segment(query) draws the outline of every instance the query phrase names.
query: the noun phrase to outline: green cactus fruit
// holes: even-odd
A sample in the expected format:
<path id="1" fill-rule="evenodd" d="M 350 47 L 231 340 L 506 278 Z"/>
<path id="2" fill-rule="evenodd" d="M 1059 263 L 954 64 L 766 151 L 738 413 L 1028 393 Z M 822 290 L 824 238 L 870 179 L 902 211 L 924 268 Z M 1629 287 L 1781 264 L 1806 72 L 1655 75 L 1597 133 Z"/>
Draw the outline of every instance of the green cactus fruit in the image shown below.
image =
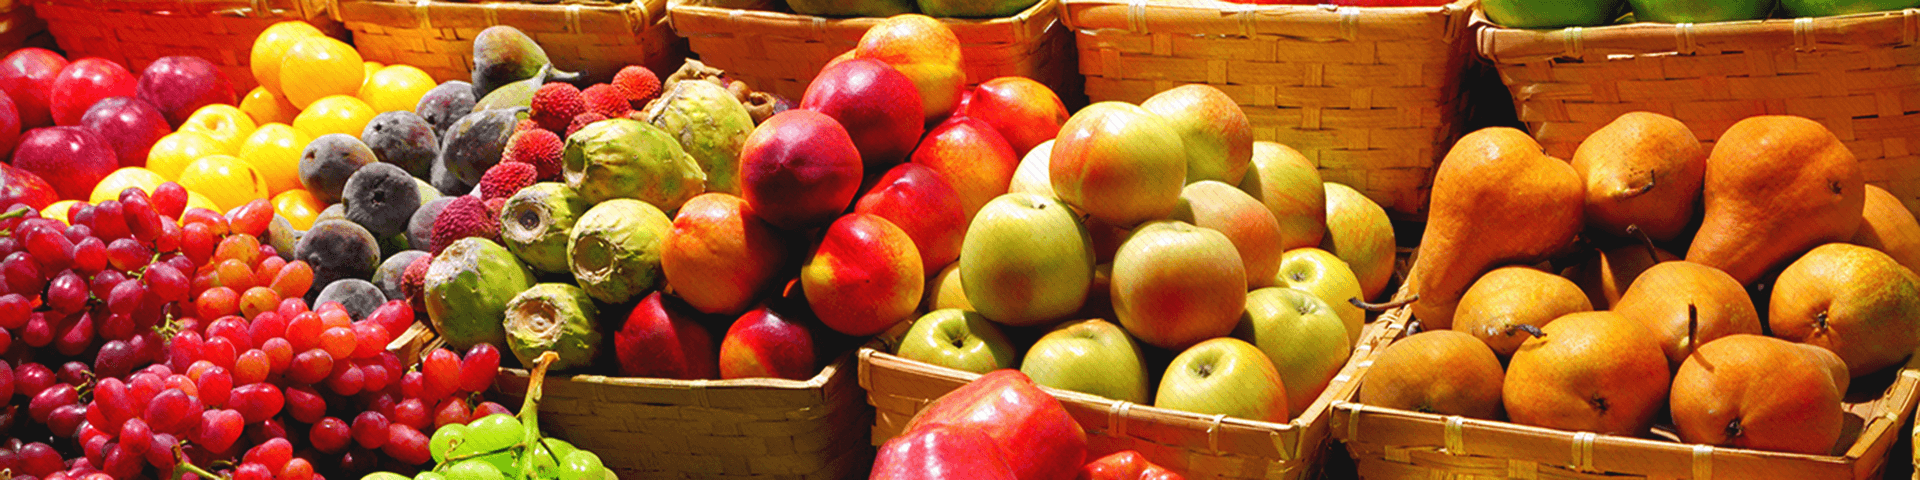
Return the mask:
<path id="1" fill-rule="evenodd" d="M 686 200 L 705 191 L 706 176 L 696 161 L 683 150 L 670 134 L 654 125 L 624 118 L 615 118 L 588 125 L 567 138 L 563 155 L 564 178 L 567 184 L 590 203 L 601 203 L 618 197 L 641 200 L 668 212 L 676 211 Z"/>
<path id="2" fill-rule="evenodd" d="M 503 323 L 506 306 L 514 297 L 534 284 L 534 274 L 504 247 L 484 238 L 470 237 L 455 241 L 433 259 L 424 280 L 426 309 L 432 324 L 451 348 L 461 352 L 479 343 L 487 343 L 504 348 L 506 344 Z"/>
<path id="3" fill-rule="evenodd" d="M 542 352 L 555 351 L 560 357 L 551 364 L 550 371 L 562 371 L 590 366 L 597 353 L 602 338 L 597 322 L 598 312 L 591 298 L 580 288 L 570 284 L 556 283 L 543 283 L 534 286 L 513 298 L 507 305 L 505 327 L 510 351 L 525 365 L 532 365 Z"/>
<path id="4" fill-rule="evenodd" d="M 531 78 L 548 69 L 547 75 L 556 81 L 574 82 L 581 76 L 577 73 L 560 71 L 552 68 L 550 59 L 540 45 L 519 29 L 510 26 L 500 25 L 484 29 L 473 38 L 473 69 L 471 78 L 476 98 L 484 97 L 495 90 L 507 84 Z"/>
<path id="5" fill-rule="evenodd" d="M 623 303 L 655 287 L 662 276 L 661 261 L 662 241 L 672 228 L 672 222 L 661 210 L 648 203 L 630 199 L 614 199 L 596 205 L 580 216 L 570 234 L 567 248 L 571 270 L 581 287 L 595 299 L 612 304 Z"/>
<path id="6" fill-rule="evenodd" d="M 711 82 L 697 81 L 682 81 L 672 84 L 668 92 L 652 104 L 647 116 L 648 121 L 672 135 L 683 149 L 698 162 L 706 174 L 706 190 L 739 195 L 739 157 L 746 139 L 755 127 L 752 117 L 742 103 L 725 88 Z"/>
<path id="7" fill-rule="evenodd" d="M 567 245 L 570 231 L 579 217 L 592 206 L 570 188 L 558 182 L 542 182 L 522 189 L 507 200 L 500 214 L 502 240 L 506 247 L 536 271 L 552 274 L 569 272 Z"/>

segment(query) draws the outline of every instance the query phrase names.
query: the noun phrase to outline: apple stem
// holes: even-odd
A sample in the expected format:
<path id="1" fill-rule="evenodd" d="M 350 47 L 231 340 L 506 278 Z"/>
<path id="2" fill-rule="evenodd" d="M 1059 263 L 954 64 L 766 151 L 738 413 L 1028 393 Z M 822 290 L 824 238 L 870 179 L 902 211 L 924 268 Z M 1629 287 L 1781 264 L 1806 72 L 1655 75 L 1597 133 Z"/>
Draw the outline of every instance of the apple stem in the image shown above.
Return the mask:
<path id="1" fill-rule="evenodd" d="M 1358 308 L 1369 311 L 1380 312 L 1406 306 L 1416 302 L 1420 297 L 1417 293 L 1406 298 L 1386 302 L 1377 304 L 1366 302 L 1357 297 L 1351 298 L 1347 302 Z"/>

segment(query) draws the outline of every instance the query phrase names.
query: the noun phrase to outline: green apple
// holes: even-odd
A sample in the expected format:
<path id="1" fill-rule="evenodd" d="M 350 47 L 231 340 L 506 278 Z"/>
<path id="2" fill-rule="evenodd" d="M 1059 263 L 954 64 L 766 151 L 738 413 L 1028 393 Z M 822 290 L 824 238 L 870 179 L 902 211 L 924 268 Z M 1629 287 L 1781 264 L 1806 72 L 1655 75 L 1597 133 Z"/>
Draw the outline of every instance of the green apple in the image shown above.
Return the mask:
<path id="1" fill-rule="evenodd" d="M 1316 166 L 1297 150 L 1274 142 L 1259 141 L 1254 143 L 1249 169 L 1237 186 L 1269 208 L 1281 227 L 1282 242 L 1276 247 L 1282 251 L 1319 245 L 1326 232 L 1326 219 L 1325 192 Z"/>
<path id="2" fill-rule="evenodd" d="M 1287 387 L 1289 406 L 1303 407 L 1313 402 L 1344 366 L 1352 351 L 1345 325 L 1324 300 L 1310 293 L 1297 289 L 1276 287 L 1256 290 L 1247 294 L 1247 309 L 1232 337 L 1248 341 L 1265 353 Z"/>
<path id="3" fill-rule="evenodd" d="M 1346 326 L 1350 346 L 1356 343 L 1365 320 L 1365 312 L 1352 304 L 1351 300 L 1362 296 L 1363 292 L 1356 276 L 1347 263 L 1331 253 L 1317 248 L 1302 248 L 1288 251 L 1282 255 L 1280 270 L 1274 283 L 1275 286 L 1300 289 L 1318 296 L 1338 315 Z"/>
<path id="4" fill-rule="evenodd" d="M 1393 274 L 1396 251 L 1396 241 L 1392 223 L 1382 207 L 1356 190 L 1343 184 L 1328 182 L 1324 184 L 1326 196 L 1327 220 L 1327 232 L 1319 247 L 1333 254 L 1348 264 L 1361 284 L 1363 298 L 1370 301 L 1379 298 L 1391 280 Z"/>
<path id="5" fill-rule="evenodd" d="M 916 6 L 914 0 L 786 0 L 788 4 L 794 12 L 805 15 L 836 17 L 884 17 L 913 12 Z"/>
<path id="6" fill-rule="evenodd" d="M 1627 0 L 1632 6 L 1637 21 L 1667 23 L 1700 23 L 1760 19 L 1770 15 L 1775 5 L 1775 0 Z"/>
<path id="7" fill-rule="evenodd" d="M 1818 17 L 1897 10 L 1920 7 L 1920 0 L 1780 0 L 1781 8 L 1791 17 Z"/>
<path id="8" fill-rule="evenodd" d="M 897 353 L 901 358 L 977 373 L 1012 367 L 1016 350 L 998 327 L 979 314 L 958 309 L 944 309 L 931 312 L 915 321 L 902 340 Z"/>
<path id="9" fill-rule="evenodd" d="M 962 18 L 995 18 L 1012 16 L 1032 6 L 1038 0 L 918 0 L 917 5 L 922 13 L 937 18 L 955 17 Z"/>
<path id="10" fill-rule="evenodd" d="M 928 281 L 921 309 L 925 311 L 932 311 L 953 308 L 972 311 L 973 307 L 966 298 L 958 273 L 960 263 L 956 261 L 945 267 Z"/>
<path id="11" fill-rule="evenodd" d="M 1624 0 L 1482 0 L 1481 5 L 1490 21 L 1501 26 L 1512 28 L 1537 29 L 1603 25 L 1611 23 L 1619 16 Z"/>
<path id="12" fill-rule="evenodd" d="M 1054 140 L 1046 140 L 1027 152 L 1018 165 L 1008 189 L 1009 193 L 1034 193 L 1049 197 L 1056 196 L 1049 175 L 1049 161 L 1051 154 Z"/>
<path id="13" fill-rule="evenodd" d="M 1221 414 L 1258 421 L 1284 422 L 1292 417 L 1283 380 L 1265 355 L 1256 346 L 1228 336 L 1205 341 L 1188 348 L 1170 363 L 1155 396 L 1154 406 L 1209 415 Z"/>
<path id="14" fill-rule="evenodd" d="M 1143 404 L 1147 402 L 1148 379 L 1142 349 L 1120 326 L 1101 319 L 1068 321 L 1056 327 L 1037 341 L 1028 351 L 1021 363 L 1020 370 L 1041 385 L 1092 394 L 1114 399 Z"/>
<path id="15" fill-rule="evenodd" d="M 998 197 L 984 205 L 974 218 L 963 239 L 958 272 L 966 298 L 976 311 L 994 321 L 1013 326 L 1043 325 L 1065 318 L 1080 309 L 1086 300 L 1093 276 L 1094 260 L 1092 241 L 1087 230 L 1067 205 L 1054 198 L 1028 193 L 1010 193 Z"/>

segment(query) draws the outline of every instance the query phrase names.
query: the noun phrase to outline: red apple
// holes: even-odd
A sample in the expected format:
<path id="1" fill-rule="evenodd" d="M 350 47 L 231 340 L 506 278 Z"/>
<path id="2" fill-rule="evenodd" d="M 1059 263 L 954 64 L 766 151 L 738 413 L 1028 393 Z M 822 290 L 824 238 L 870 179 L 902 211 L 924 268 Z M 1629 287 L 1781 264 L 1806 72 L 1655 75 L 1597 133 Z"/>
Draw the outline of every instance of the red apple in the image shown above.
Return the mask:
<path id="1" fill-rule="evenodd" d="M 615 333 L 614 343 L 620 374 L 626 376 L 680 379 L 710 379 L 716 377 L 718 370 L 717 359 L 711 334 L 698 322 L 699 314 L 681 301 L 656 291 L 646 297 L 636 305 L 621 328 Z"/>
<path id="2" fill-rule="evenodd" d="M 798 231 L 825 225 L 840 215 L 853 200 L 862 178 L 861 156 L 845 128 L 830 116 L 810 110 L 789 110 L 769 118 L 754 130 L 743 144 L 740 162 L 742 196 L 765 221 L 777 227 Z"/>
<path id="3" fill-rule="evenodd" d="M 902 230 L 884 218 L 871 214 L 855 213 L 844 216 L 828 227 L 819 245 L 801 271 L 800 280 L 807 302 L 819 319 L 830 328 L 848 335 L 865 336 L 877 334 L 912 316 L 921 299 L 925 283 L 923 264 L 911 238 Z"/>
<path id="4" fill-rule="evenodd" d="M 886 442 L 877 452 L 870 480 L 942 480 L 954 478 L 963 478 L 983 480 L 1015 480 L 1015 476 L 991 438 L 972 428 L 943 424 L 932 424 L 908 431 Z"/>
<path id="5" fill-rule="evenodd" d="M 17 203 L 23 203 L 32 207 L 36 210 L 40 210 L 61 199 L 51 185 L 34 173 L 0 162 L 0 209 L 8 208 Z"/>
<path id="6" fill-rule="evenodd" d="M 107 142 L 87 128 L 74 126 L 35 128 L 24 135 L 14 154 L 13 166 L 36 174 L 51 184 L 62 199 L 86 200 L 99 182 L 118 167 L 118 161 L 114 152 Z"/>
<path id="7" fill-rule="evenodd" d="M 115 150 L 120 167 L 145 167 L 151 145 L 173 131 L 165 117 L 148 102 L 132 97 L 111 97 L 95 103 L 82 117 L 80 125 L 94 131 Z"/>
<path id="8" fill-rule="evenodd" d="M 806 380 L 818 374 L 812 334 L 804 325 L 789 321 L 781 315 L 767 308 L 763 307 L 749 311 L 737 319 L 727 331 L 719 349 L 719 366 L 720 378 L 727 379 L 768 377 L 795 380 Z"/>
<path id="9" fill-rule="evenodd" d="M 966 218 L 971 219 L 986 203 L 1008 191 L 1021 159 L 992 126 L 978 119 L 963 117 L 953 117 L 933 129 L 914 152 L 911 162 L 923 164 L 941 174 L 959 193 Z"/>
<path id="10" fill-rule="evenodd" d="M 799 108 L 817 111 L 835 119 L 846 129 L 859 151 L 865 167 L 868 171 L 882 171 L 905 160 L 925 131 L 919 92 L 909 78 L 884 62 L 867 59 L 854 59 L 822 70 L 808 87 Z"/>
<path id="11" fill-rule="evenodd" d="M 236 94 L 227 75 L 211 62 L 196 56 L 168 56 L 156 60 L 147 67 L 140 76 L 137 86 L 137 97 L 153 105 L 166 116 L 167 121 L 176 128 L 182 124 L 200 107 L 211 104 L 237 104 Z"/>
<path id="12" fill-rule="evenodd" d="M 22 125 L 17 105 L 4 91 L 0 91 L 0 159 L 6 159 L 18 143 Z"/>
<path id="13" fill-rule="evenodd" d="M 962 56 L 962 48 L 955 32 L 945 24 L 927 15 L 905 14 L 886 18 L 863 34 L 853 53 L 856 58 L 878 60 L 887 63 L 911 80 L 920 94 L 923 123 L 930 124 L 940 121 L 954 110 L 967 82 Z"/>
<path id="14" fill-rule="evenodd" d="M 928 425 L 943 424 L 975 429 L 991 438 L 1019 480 L 1066 480 L 1074 478 L 1087 457 L 1087 434 L 1058 400 L 1035 385 L 1030 378 L 1016 370 L 1004 369 L 991 372 L 935 400 L 909 421 L 905 431 L 911 432 Z"/>
<path id="15" fill-rule="evenodd" d="M 79 125 L 81 117 L 92 105 L 102 99 L 122 96 L 131 97 L 136 95 L 138 79 L 119 64 L 105 59 L 91 57 L 72 62 L 55 78 L 52 88 L 49 107 L 56 125 Z"/>
<path id="16" fill-rule="evenodd" d="M 661 267 L 668 284 L 694 308 L 709 314 L 732 314 L 743 311 L 757 298 L 774 286 L 774 281 L 782 268 L 787 266 L 788 251 L 774 228 L 762 220 L 745 200 L 728 194 L 712 192 L 689 199 L 677 213 L 672 230 L 663 240 L 661 251 Z"/>
<path id="17" fill-rule="evenodd" d="M 1005 139 L 1017 155 L 1027 155 L 1041 143 L 1055 138 L 1070 115 L 1059 96 L 1045 85 L 1025 77 L 999 77 L 982 83 L 973 89 L 956 110 L 954 115 L 980 119 L 993 126 Z"/>
<path id="18" fill-rule="evenodd" d="M 1126 450 L 1105 456 L 1088 463 L 1081 471 L 1079 480 L 1184 480 L 1184 476 L 1153 463 L 1135 450 Z"/>
<path id="19" fill-rule="evenodd" d="M 19 111 L 21 126 L 28 129 L 54 125 L 49 109 L 53 81 L 68 64 L 67 60 L 56 53 L 42 48 L 26 48 L 12 52 L 0 61 L 0 90 L 4 90 L 13 100 Z"/>
<path id="20" fill-rule="evenodd" d="M 924 268 L 924 275 L 931 276 L 958 258 L 962 241 L 969 224 L 958 193 L 941 174 L 921 164 L 905 163 L 891 169 L 877 181 L 876 185 L 856 203 L 854 213 L 870 213 L 886 219 L 902 229 L 912 240 L 918 249 Z"/>

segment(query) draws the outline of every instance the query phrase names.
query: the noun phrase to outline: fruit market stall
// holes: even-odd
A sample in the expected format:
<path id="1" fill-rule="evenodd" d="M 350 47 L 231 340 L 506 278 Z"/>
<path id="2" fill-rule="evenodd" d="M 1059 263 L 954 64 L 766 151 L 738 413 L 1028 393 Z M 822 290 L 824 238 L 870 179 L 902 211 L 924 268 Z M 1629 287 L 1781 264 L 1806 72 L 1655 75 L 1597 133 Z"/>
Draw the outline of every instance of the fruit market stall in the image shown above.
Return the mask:
<path id="1" fill-rule="evenodd" d="M 38 1 L 60 48 L 13 48 L 0 57 L 0 406 L 0 479 L 366 480 L 685 478 L 857 479 L 1904 478 L 1911 475 L 1920 375 L 1920 230 L 1912 164 L 1920 1 L 1373 0 L 1275 6 L 1195 0 L 457 2 L 344 0 L 293 5 Z"/>

